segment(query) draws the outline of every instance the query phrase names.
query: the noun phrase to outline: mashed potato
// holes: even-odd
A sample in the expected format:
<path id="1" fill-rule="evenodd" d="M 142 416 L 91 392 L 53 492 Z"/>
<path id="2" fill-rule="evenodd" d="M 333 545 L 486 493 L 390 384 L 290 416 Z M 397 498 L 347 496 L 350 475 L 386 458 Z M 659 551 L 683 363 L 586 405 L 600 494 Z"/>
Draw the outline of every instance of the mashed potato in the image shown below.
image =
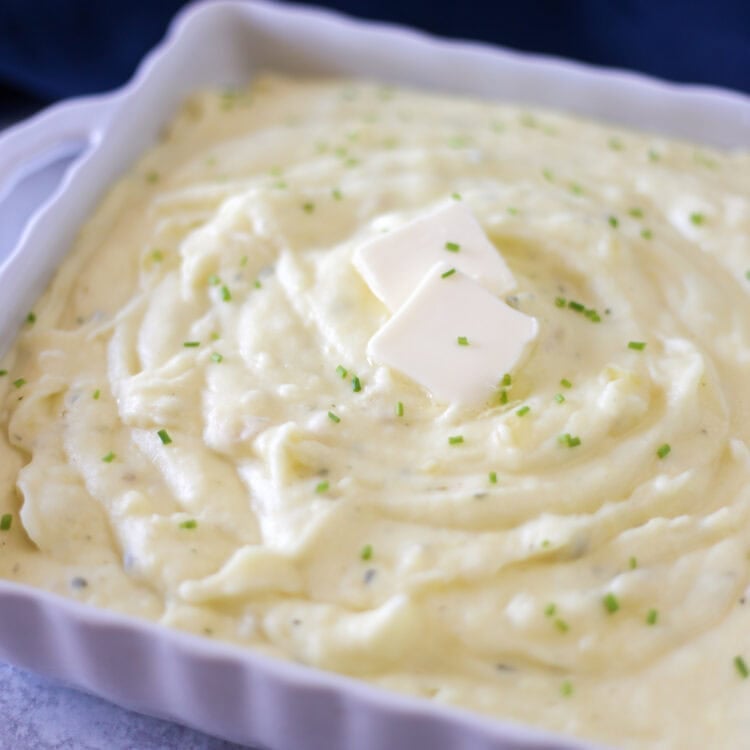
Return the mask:
<path id="1" fill-rule="evenodd" d="M 5 359 L 0 380 L 0 575 L 78 599 L 439 701 L 627 747 L 738 748 L 750 734 L 750 608 L 745 601 L 750 565 L 750 153 L 724 154 L 546 112 L 340 80 L 302 81 L 268 75 L 244 92 L 202 93 L 189 100 L 160 143 L 106 196 Z M 534 350 L 480 410 L 437 403 L 416 383 L 366 359 L 367 342 L 389 315 L 350 263 L 360 244 L 451 199 L 468 205 L 515 275 L 518 289 L 507 301 L 540 324 Z"/>

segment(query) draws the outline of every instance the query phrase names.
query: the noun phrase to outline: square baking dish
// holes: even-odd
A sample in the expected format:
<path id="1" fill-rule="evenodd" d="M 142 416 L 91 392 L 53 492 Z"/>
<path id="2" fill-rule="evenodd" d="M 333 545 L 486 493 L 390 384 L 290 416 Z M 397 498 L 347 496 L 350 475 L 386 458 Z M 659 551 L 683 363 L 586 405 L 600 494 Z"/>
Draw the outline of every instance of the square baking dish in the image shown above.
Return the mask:
<path id="1" fill-rule="evenodd" d="M 0 353 L 8 349 L 34 300 L 43 292 L 78 231 L 109 186 L 152 144 L 184 98 L 199 87 L 244 85 L 261 68 L 290 73 L 360 76 L 425 88 L 543 106 L 720 147 L 747 147 L 750 142 L 750 99 L 717 89 L 675 86 L 627 73 L 600 70 L 558 60 L 512 53 L 480 44 L 443 41 L 390 25 L 357 22 L 317 9 L 260 2 L 201 2 L 180 13 L 164 42 L 146 58 L 132 82 L 113 94 L 70 101 L 56 106 L 0 137 L 0 202 L 12 200 L 15 188 L 46 163 L 77 156 L 58 188 L 22 229 L 19 240 L 0 248 Z M 388 692 L 352 680 L 81 605 L 38 590 L 0 581 L 0 658 L 142 712 L 169 718 L 233 741 L 276 750 L 428 749 L 585 748 L 585 743 Z"/>

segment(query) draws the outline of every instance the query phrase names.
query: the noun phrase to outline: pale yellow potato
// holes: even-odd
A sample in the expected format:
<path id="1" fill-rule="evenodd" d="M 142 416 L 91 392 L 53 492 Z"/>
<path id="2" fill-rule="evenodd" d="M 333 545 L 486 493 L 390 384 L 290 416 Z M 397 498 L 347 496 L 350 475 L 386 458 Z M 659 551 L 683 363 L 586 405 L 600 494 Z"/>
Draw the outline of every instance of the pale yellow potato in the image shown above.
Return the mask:
<path id="1" fill-rule="evenodd" d="M 159 143 L 103 200 L 4 362 L 0 379 L 0 512 L 11 515 L 11 528 L 0 532 L 0 575 L 88 602 L 351 675 L 407 693 L 630 748 L 740 747 L 750 731 L 750 680 L 743 680 L 734 657 L 750 660 L 750 606 L 746 606 L 750 541 L 750 154 L 724 153 L 545 112 L 348 81 L 304 81 L 264 75 L 247 92 L 201 93 L 190 100 Z M 420 386 L 366 360 L 367 341 L 390 315 L 351 265 L 352 252 L 363 242 L 452 198 L 469 206 L 506 260 L 519 285 L 512 304 L 539 321 L 540 334 L 529 357 L 485 409 L 471 410 L 434 403 Z M 569 308 L 570 299 L 596 314 Z"/>

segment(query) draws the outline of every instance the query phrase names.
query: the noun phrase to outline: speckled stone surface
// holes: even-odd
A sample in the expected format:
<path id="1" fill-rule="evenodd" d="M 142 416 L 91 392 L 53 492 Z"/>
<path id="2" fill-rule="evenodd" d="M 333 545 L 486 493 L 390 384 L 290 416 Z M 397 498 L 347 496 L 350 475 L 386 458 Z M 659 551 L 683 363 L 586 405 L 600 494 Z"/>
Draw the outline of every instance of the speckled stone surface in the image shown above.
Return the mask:
<path id="1" fill-rule="evenodd" d="M 167 750 L 175 747 L 181 750 L 235 750 L 242 746 L 217 739 L 176 724 L 127 711 L 101 700 L 58 685 L 35 675 L 0 663 L 0 750 Z"/>

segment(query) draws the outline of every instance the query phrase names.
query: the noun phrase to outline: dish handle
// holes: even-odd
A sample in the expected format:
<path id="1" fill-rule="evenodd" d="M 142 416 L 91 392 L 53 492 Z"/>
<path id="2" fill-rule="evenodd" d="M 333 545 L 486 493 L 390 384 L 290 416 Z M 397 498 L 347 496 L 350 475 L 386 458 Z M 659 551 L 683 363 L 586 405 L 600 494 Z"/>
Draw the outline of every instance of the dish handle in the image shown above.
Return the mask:
<path id="1" fill-rule="evenodd" d="M 112 95 L 87 97 L 69 100 L 54 105 L 18 124 L 0 132 L 0 202 L 13 191 L 17 185 L 30 175 L 61 159 L 75 159 L 97 144 L 112 112 Z"/>

